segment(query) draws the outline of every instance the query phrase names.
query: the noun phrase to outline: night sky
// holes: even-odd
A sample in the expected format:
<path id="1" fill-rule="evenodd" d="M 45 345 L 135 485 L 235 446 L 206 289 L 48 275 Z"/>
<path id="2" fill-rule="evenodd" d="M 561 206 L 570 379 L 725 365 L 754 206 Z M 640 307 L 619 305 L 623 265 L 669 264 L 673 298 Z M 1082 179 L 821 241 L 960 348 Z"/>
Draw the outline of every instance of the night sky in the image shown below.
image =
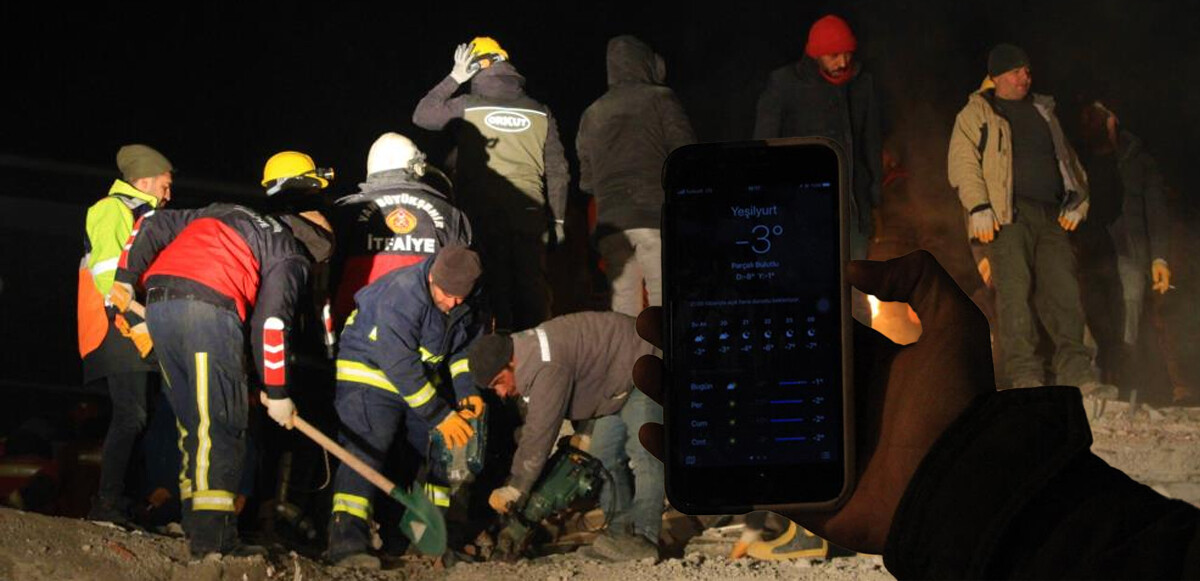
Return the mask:
<path id="1" fill-rule="evenodd" d="M 605 43 L 613 35 L 631 32 L 651 44 L 667 60 L 668 82 L 680 95 L 702 141 L 749 138 L 757 99 L 769 71 L 800 56 L 810 22 L 829 11 L 846 17 L 859 35 L 860 55 L 884 86 L 892 142 L 912 172 L 918 202 L 912 211 L 954 221 L 957 202 L 945 181 L 945 151 L 953 116 L 984 77 L 987 48 L 1002 40 L 1024 46 L 1033 60 L 1034 91 L 1054 94 L 1064 108 L 1081 95 L 1099 92 L 1112 100 L 1126 127 L 1144 138 L 1167 172 L 1168 181 L 1190 196 L 1193 145 L 1200 132 L 1200 4 L 1193 2 L 1099 0 L 1051 4 L 1021 0 L 981 3 L 946 0 L 920 2 L 858 0 L 846 2 L 639 3 L 567 2 L 526 5 L 514 3 L 403 2 L 262 8 L 253 3 L 161 3 L 138 7 L 117 3 L 63 4 L 6 1 L 0 9 L 0 55 L 6 96 L 0 133 L 0 155 L 92 166 L 113 174 L 94 178 L 91 191 L 59 192 L 9 179 L 0 195 L 6 209 L 20 199 L 61 200 L 75 204 L 102 196 L 115 173 L 114 154 L 121 143 L 144 142 L 162 150 L 178 167 L 176 195 L 184 205 L 196 180 L 256 187 L 264 160 L 278 150 L 297 149 L 338 170 L 337 192 L 349 193 L 364 176 L 366 152 L 376 135 L 391 130 L 411 135 L 438 163 L 451 145 L 445 136 L 413 128 L 410 115 L 419 98 L 450 71 L 454 46 L 479 34 L 496 37 L 528 80 L 527 92 L 553 109 L 574 171 L 573 142 L 579 114 L 605 90 Z M 62 308 L 72 315 L 78 246 L 66 264 L 52 264 L 36 251 L 0 262 L 0 276 L 10 281 L 0 299 L 11 307 L 38 290 L 12 284 L 17 270 L 43 272 L 70 288 Z M 58 335 L 73 343 L 74 326 Z M 69 354 L 74 345 L 64 344 L 54 351 Z"/>

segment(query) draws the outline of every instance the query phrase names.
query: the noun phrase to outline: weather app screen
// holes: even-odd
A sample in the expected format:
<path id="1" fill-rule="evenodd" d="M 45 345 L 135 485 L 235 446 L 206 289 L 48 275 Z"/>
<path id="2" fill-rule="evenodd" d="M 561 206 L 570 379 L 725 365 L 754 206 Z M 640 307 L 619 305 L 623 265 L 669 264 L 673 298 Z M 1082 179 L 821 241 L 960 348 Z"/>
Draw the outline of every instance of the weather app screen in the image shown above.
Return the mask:
<path id="1" fill-rule="evenodd" d="M 714 188 L 677 189 L 673 219 L 680 244 L 671 259 L 678 274 L 672 291 L 673 362 L 673 422 L 682 422 L 673 448 L 682 464 L 705 467 L 833 462 L 840 460 L 842 394 L 839 237 L 836 183 L 820 182 L 810 184 L 753 186 L 736 192 Z"/>

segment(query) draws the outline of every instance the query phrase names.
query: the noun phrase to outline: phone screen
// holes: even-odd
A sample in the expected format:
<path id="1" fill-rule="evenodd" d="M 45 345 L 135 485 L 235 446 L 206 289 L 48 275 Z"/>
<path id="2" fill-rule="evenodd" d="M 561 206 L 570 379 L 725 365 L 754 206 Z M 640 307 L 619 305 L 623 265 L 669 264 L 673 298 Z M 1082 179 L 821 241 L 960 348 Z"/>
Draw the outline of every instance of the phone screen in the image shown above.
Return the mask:
<path id="1" fill-rule="evenodd" d="M 777 490 L 774 498 L 757 486 L 758 498 L 747 498 L 742 504 L 802 502 L 837 496 L 844 464 L 842 272 L 837 158 L 825 147 L 816 147 L 826 154 L 809 154 L 817 162 L 833 164 L 813 171 L 775 171 L 771 162 L 760 171 L 738 169 L 736 161 L 721 178 L 708 182 L 695 174 L 667 190 L 668 270 L 667 294 L 671 385 L 668 439 L 672 464 L 691 476 L 716 482 L 689 485 L 694 490 L 706 489 L 705 499 L 721 498 L 719 483 L 732 478 L 775 480 L 786 474 L 799 479 L 790 490 Z M 737 502 L 735 493 L 723 502 Z"/>

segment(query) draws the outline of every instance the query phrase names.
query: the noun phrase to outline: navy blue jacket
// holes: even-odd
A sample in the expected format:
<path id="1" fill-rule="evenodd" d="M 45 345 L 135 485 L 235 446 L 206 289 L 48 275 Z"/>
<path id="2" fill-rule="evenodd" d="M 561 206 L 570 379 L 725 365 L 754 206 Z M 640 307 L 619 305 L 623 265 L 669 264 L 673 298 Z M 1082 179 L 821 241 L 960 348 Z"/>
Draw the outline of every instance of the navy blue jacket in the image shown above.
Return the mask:
<path id="1" fill-rule="evenodd" d="M 467 300 L 447 314 L 441 312 L 432 301 L 428 279 L 434 260 L 430 259 L 410 268 L 395 270 L 379 278 L 355 294 L 356 309 L 347 320 L 340 339 L 341 345 L 337 368 L 337 380 L 364 384 L 397 394 L 420 416 L 436 426 L 453 411 L 447 403 L 435 395 L 443 364 L 448 367 L 457 401 L 477 393 L 467 357 L 468 348 L 483 331 L 482 318 Z"/>

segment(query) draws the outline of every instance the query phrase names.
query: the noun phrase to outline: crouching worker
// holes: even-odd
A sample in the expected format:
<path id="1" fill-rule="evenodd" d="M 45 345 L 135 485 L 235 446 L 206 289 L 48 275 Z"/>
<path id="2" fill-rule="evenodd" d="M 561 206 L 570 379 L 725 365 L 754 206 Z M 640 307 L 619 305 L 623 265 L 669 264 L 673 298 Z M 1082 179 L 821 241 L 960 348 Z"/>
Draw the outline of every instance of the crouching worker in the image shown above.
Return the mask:
<path id="1" fill-rule="evenodd" d="M 657 558 L 665 489 L 663 466 L 641 446 L 637 434 L 643 422 L 662 422 L 662 408 L 632 386 L 629 370 L 641 355 L 652 353 L 652 346 L 637 336 L 634 318 L 614 312 L 585 312 L 558 317 L 515 335 L 485 335 L 471 348 L 471 364 L 476 378 L 502 398 L 520 397 L 524 420 L 507 485 L 492 491 L 488 503 L 502 515 L 526 502 L 546 463 L 564 419 L 579 422 L 593 421 L 587 451 L 601 461 L 612 476 L 612 486 L 603 486 L 599 505 L 612 508 L 607 531 L 591 547 L 595 556 L 612 561 Z"/>
<path id="2" fill-rule="evenodd" d="M 435 505 L 446 511 L 453 496 L 443 455 L 433 445 L 454 449 L 465 447 L 476 434 L 468 421 L 482 415 L 484 404 L 478 394 L 466 350 L 482 332 L 482 321 L 469 301 L 482 271 L 478 254 L 462 246 L 446 246 L 433 258 L 413 267 L 390 271 L 355 294 L 356 309 L 349 315 L 340 339 L 335 406 L 341 423 L 341 445 L 379 471 L 398 430 L 403 425 L 409 445 L 427 461 L 425 489 Z M 343 464 L 337 471 L 329 536 L 328 560 L 339 566 L 379 569 L 381 560 L 370 554 L 373 485 Z"/>
<path id="3" fill-rule="evenodd" d="M 249 402 L 245 352 L 247 340 L 265 390 L 264 402 L 272 419 L 290 429 L 295 409 L 287 389 L 292 374 L 287 364 L 287 339 L 299 299 L 314 262 L 327 261 L 332 249 L 332 237 L 328 223 L 318 210 L 306 210 L 322 204 L 316 192 L 329 184 L 305 154 L 284 151 L 267 162 L 267 172 L 281 172 L 264 185 L 277 212 L 263 213 L 239 205 L 215 204 L 196 210 L 161 210 L 147 214 L 135 231 L 132 245 L 123 257 L 115 278 L 124 295 L 132 297 L 134 284 L 146 287 L 146 321 L 167 385 L 168 398 L 177 419 L 183 461 L 180 488 L 183 505 L 183 524 L 194 559 L 212 554 L 242 556 L 267 553 L 262 547 L 242 544 L 238 537 L 235 498 L 244 468 Z"/>

